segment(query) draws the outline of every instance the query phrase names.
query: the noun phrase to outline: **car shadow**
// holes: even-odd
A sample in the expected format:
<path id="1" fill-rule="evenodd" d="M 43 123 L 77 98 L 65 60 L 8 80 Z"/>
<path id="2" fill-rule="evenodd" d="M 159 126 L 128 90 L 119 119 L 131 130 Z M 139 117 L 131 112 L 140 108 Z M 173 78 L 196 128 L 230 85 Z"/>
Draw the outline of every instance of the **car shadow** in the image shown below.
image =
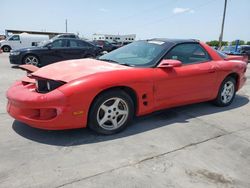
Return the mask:
<path id="1" fill-rule="evenodd" d="M 15 132 L 25 138 L 41 143 L 49 145 L 64 146 L 72 146 L 86 144 L 101 142 L 122 138 L 148 131 L 164 126 L 168 126 L 174 123 L 188 123 L 191 118 L 204 116 L 204 115 L 217 113 L 228 110 L 238 108 L 247 104 L 249 101 L 248 97 L 244 96 L 236 95 L 234 102 L 230 106 L 226 107 L 217 107 L 208 102 L 184 106 L 161 111 L 148 115 L 141 117 L 135 119 L 132 124 L 126 129 L 120 133 L 113 135 L 100 135 L 88 129 L 80 129 L 57 131 L 50 131 L 33 128 L 23 123 L 16 120 L 13 122 L 12 127 Z M 187 115 L 186 111 L 189 112 L 192 111 L 192 115 Z"/>
<path id="2" fill-rule="evenodd" d="M 19 66 L 20 65 L 12 65 L 11 68 L 16 69 L 20 69 Z"/>

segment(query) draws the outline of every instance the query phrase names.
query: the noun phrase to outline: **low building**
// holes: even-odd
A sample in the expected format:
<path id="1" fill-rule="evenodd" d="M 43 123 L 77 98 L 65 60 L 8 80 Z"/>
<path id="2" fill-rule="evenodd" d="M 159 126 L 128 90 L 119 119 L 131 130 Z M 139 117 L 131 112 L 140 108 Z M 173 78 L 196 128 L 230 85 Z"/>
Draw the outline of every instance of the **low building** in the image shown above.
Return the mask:
<path id="1" fill-rule="evenodd" d="M 116 42 L 129 43 L 135 41 L 136 35 L 134 34 L 125 35 L 121 35 L 117 34 L 119 35 L 103 34 L 95 34 L 97 33 L 93 34 L 92 39 L 93 40 L 103 40 L 107 41 L 111 43 Z"/>

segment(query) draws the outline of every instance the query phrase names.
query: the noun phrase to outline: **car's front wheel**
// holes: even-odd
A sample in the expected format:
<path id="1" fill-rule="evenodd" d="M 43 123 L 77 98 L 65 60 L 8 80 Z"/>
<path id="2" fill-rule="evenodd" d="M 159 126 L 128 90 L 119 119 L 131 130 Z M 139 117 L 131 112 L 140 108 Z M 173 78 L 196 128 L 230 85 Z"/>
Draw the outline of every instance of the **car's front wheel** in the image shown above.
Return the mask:
<path id="1" fill-rule="evenodd" d="M 28 55 L 23 59 L 23 63 L 26 64 L 28 64 L 36 66 L 40 65 L 39 64 L 39 60 L 36 56 L 32 55 Z"/>
<path id="2" fill-rule="evenodd" d="M 235 96 L 236 90 L 236 80 L 232 77 L 227 77 L 222 83 L 219 90 L 217 97 L 214 102 L 217 106 L 227 106 L 231 104 Z"/>
<path id="3" fill-rule="evenodd" d="M 121 90 L 112 90 L 104 93 L 98 96 L 91 107 L 89 115 L 89 120 L 88 124 L 89 128 L 99 133 L 104 134 L 113 134 L 119 132 L 125 128 L 132 119 L 134 114 L 134 106 L 133 101 L 129 95 L 125 92 Z"/>
<path id="4" fill-rule="evenodd" d="M 3 46 L 2 48 L 3 52 L 10 52 L 11 48 L 8 46 Z"/>

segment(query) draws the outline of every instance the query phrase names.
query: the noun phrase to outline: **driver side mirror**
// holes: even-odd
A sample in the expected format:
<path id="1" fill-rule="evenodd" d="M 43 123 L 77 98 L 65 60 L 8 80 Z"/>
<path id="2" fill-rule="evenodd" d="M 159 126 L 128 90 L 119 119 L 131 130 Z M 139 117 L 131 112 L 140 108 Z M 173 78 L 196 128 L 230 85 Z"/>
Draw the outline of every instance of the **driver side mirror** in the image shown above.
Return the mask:
<path id="1" fill-rule="evenodd" d="M 163 59 L 159 64 L 157 67 L 160 68 L 167 68 L 180 67 L 182 64 L 182 62 L 178 60 L 170 59 Z"/>

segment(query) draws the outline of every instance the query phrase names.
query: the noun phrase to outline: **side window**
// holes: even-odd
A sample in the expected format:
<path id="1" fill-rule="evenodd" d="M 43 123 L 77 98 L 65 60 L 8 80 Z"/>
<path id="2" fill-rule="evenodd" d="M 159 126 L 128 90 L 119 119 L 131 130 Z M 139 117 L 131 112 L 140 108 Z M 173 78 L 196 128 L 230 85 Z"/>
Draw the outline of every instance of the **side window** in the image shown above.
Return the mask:
<path id="1" fill-rule="evenodd" d="M 54 48 L 60 48 L 67 47 L 67 41 L 65 40 L 59 39 L 61 40 L 57 40 L 55 41 L 50 45 Z"/>
<path id="2" fill-rule="evenodd" d="M 164 59 L 175 59 L 180 61 L 184 64 L 190 64 L 203 62 L 211 60 L 208 54 L 199 44 L 193 43 L 189 43 L 185 44 L 180 44 L 176 46 L 168 52 Z"/>
<path id="3" fill-rule="evenodd" d="M 10 38 L 8 39 L 11 41 L 19 41 L 20 39 L 19 35 L 14 35 Z"/>
<path id="4" fill-rule="evenodd" d="M 81 43 L 83 46 L 84 47 L 92 47 L 94 46 L 89 43 L 84 41 L 81 41 Z"/>
<path id="5" fill-rule="evenodd" d="M 87 47 L 86 43 L 82 41 L 77 41 L 78 48 L 79 47 Z"/>
<path id="6" fill-rule="evenodd" d="M 79 46 L 77 42 L 78 41 L 72 40 L 70 40 L 70 42 L 69 46 L 75 48 L 73 47 L 78 47 Z"/>

